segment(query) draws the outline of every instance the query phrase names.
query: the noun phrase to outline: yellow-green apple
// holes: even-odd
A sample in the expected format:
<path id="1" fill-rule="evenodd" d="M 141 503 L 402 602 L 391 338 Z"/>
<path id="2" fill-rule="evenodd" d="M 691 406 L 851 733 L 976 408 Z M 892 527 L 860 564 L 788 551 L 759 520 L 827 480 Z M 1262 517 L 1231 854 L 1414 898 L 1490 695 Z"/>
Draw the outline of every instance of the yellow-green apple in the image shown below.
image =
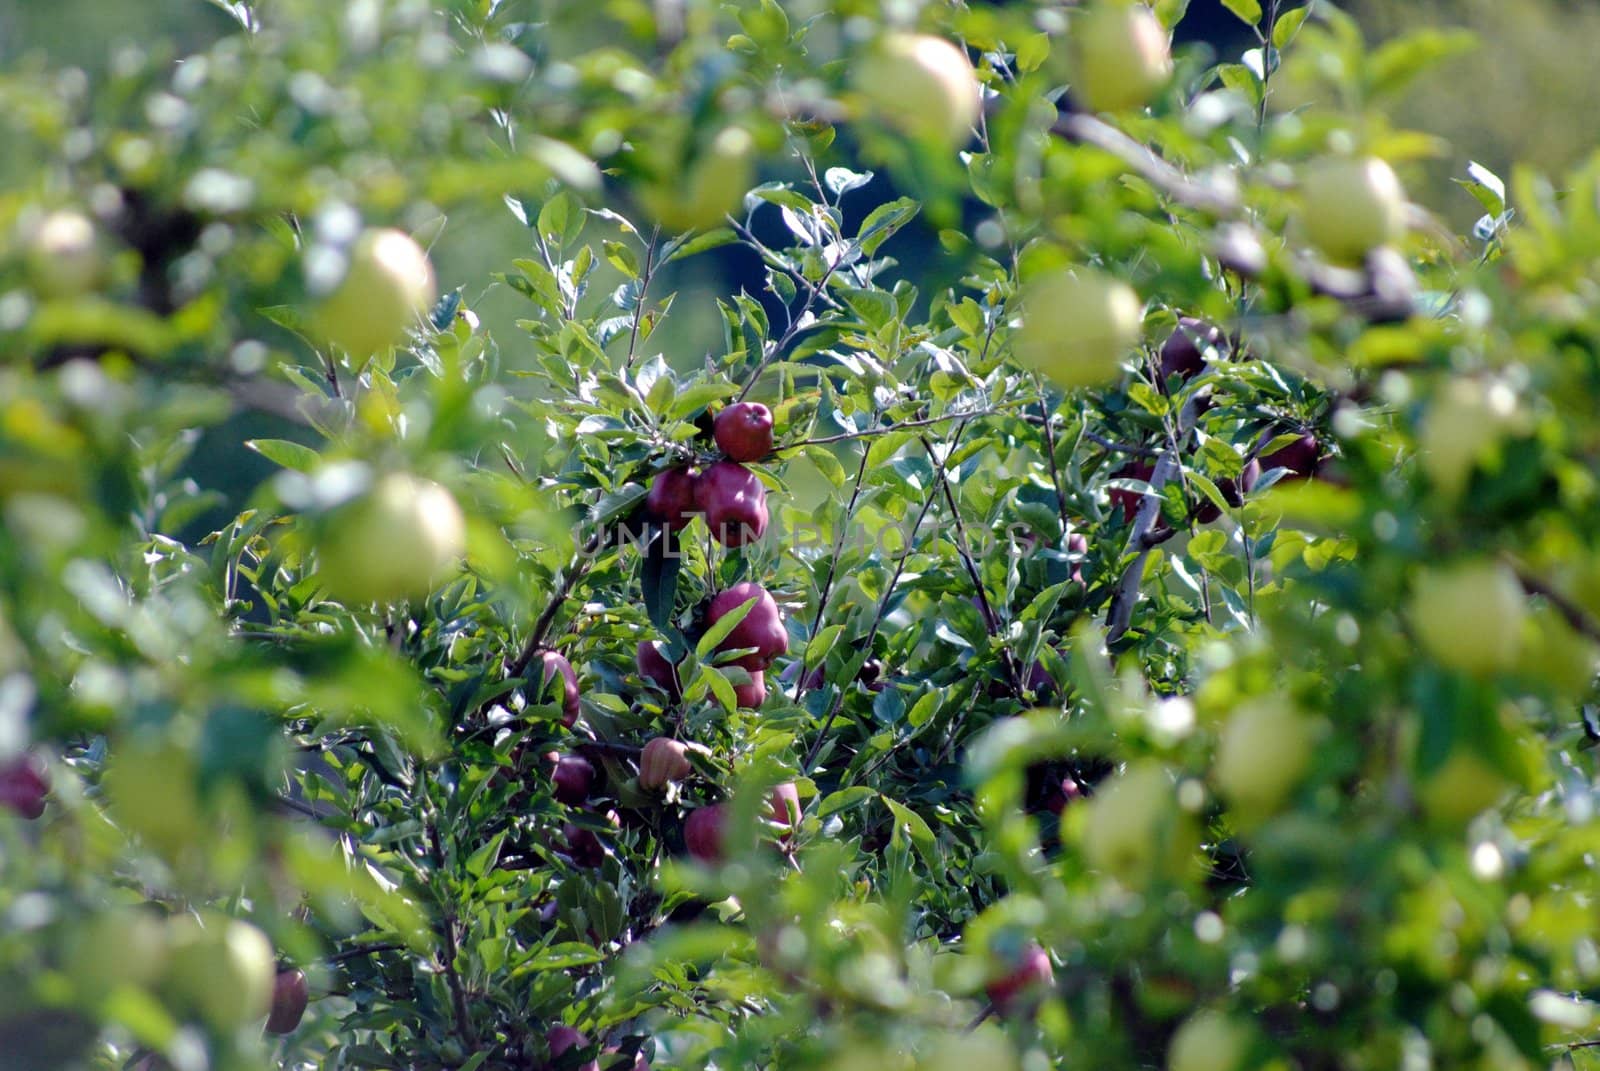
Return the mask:
<path id="1" fill-rule="evenodd" d="M 276 976 L 270 1010 L 265 1028 L 268 1034 L 283 1035 L 291 1033 L 299 1026 L 309 1001 L 309 995 L 306 975 L 299 969 L 280 970 Z"/>
<path id="2" fill-rule="evenodd" d="M 1086 806 L 1081 845 L 1088 865 L 1133 887 L 1145 886 L 1159 877 L 1179 877 L 1192 863 L 1196 839 L 1191 818 L 1180 809 L 1173 778 L 1160 763 L 1143 759 L 1101 784 Z"/>
<path id="3" fill-rule="evenodd" d="M 695 503 L 715 538 L 726 547 L 738 547 L 761 538 L 767 527 L 769 517 L 764 486 L 755 474 L 737 462 L 721 461 L 706 468 L 695 483 Z"/>
<path id="4" fill-rule="evenodd" d="M 1491 558 L 1463 560 L 1421 570 L 1414 579 L 1407 614 L 1412 630 L 1423 647 L 1440 665 L 1482 677 L 1513 668 L 1519 655 L 1527 605 L 1521 585 L 1511 568 Z"/>
<path id="5" fill-rule="evenodd" d="M 647 742 L 641 751 L 638 780 L 640 787 L 648 791 L 656 791 L 663 788 L 670 782 L 681 780 L 691 774 L 692 768 L 685 745 L 680 741 L 664 737 L 656 737 Z"/>
<path id="6" fill-rule="evenodd" d="M 197 773 L 192 755 L 177 745 L 160 741 L 125 738 L 112 748 L 101 783 L 111 819 L 127 832 L 135 834 L 148 846 L 171 861 L 204 843 L 205 812 L 199 796 Z"/>
<path id="7" fill-rule="evenodd" d="M 1021 1065 L 1014 1046 L 1003 1031 L 989 1021 L 970 1031 L 937 1033 L 929 1032 L 925 1037 L 915 1065 L 917 1071 L 1018 1071 Z"/>
<path id="8" fill-rule="evenodd" d="M 871 115 L 907 135 L 946 147 L 955 147 L 967 141 L 980 114 L 980 90 L 974 69 L 965 52 L 950 41 L 930 35 L 894 32 L 883 35 L 854 66 L 854 87 Z"/>
<path id="9" fill-rule="evenodd" d="M 1103 386 L 1115 380 L 1121 371 L 1123 361 L 1140 340 L 1144 305 L 1135 289 L 1097 269 L 1082 267 L 1056 271 L 1025 284 L 1021 295 L 1022 323 L 1015 340 L 1018 358 L 1065 388 Z"/>
<path id="10" fill-rule="evenodd" d="M 771 452 L 773 445 L 773 417 L 767 406 L 758 403 L 740 402 L 728 406 L 718 413 L 713 423 L 713 434 L 717 445 L 729 459 L 738 462 L 752 462 L 761 460 Z"/>
<path id="11" fill-rule="evenodd" d="M 66 943 L 65 966 L 80 996 L 96 1002 L 125 985 L 151 987 L 161 978 L 168 956 L 168 934 L 165 920 L 150 910 L 131 907 L 115 907 L 92 916 Z"/>
<path id="12" fill-rule="evenodd" d="M 29 280 L 36 291 L 45 297 L 62 298 L 78 295 L 96 287 L 102 279 L 107 263 L 93 223 L 85 215 L 73 210 L 59 210 L 46 215 L 27 237 L 25 257 Z"/>
<path id="13" fill-rule="evenodd" d="M 312 331 L 324 342 L 332 344 L 360 361 L 401 342 L 410 327 L 429 311 L 436 294 L 434 273 L 427 255 L 410 236 L 396 229 L 384 228 L 366 230 L 351 247 L 344 276 L 315 309 L 311 318 Z"/>
<path id="14" fill-rule="evenodd" d="M 1392 168 L 1383 160 L 1372 157 L 1329 156 L 1308 164 L 1301 173 L 1302 222 L 1307 239 L 1335 263 L 1359 263 L 1370 251 L 1400 237 L 1405 228 L 1406 198 L 1400 182 Z"/>
<path id="15" fill-rule="evenodd" d="M 173 918 L 170 928 L 170 953 L 162 984 L 163 991 L 176 1006 L 193 1013 L 218 1030 L 231 1030 L 270 1014 L 276 973 L 272 944 L 259 929 L 241 920 L 213 917 L 204 924 L 189 914 Z"/>
<path id="16" fill-rule="evenodd" d="M 317 544 L 318 576 L 332 597 L 351 603 L 389 602 L 425 596 L 455 565 L 465 551 L 466 531 L 464 516 L 449 491 L 437 483 L 401 471 L 382 475 L 365 492 L 341 506 L 329 516 Z"/>
<path id="17" fill-rule="evenodd" d="M 752 652 L 737 659 L 732 663 L 751 671 L 764 670 L 777 658 L 788 651 L 788 638 L 781 613 L 771 595 L 757 583 L 745 581 L 733 585 L 713 596 L 707 612 L 707 624 L 714 624 L 729 613 L 754 600 L 747 613 L 732 629 L 718 647 L 722 650 L 754 648 Z"/>
<path id="18" fill-rule="evenodd" d="M 1434 486 L 1447 496 L 1456 497 L 1466 488 L 1475 467 L 1492 458 L 1503 438 L 1520 427 L 1522 420 L 1515 393 L 1507 384 L 1473 377 L 1454 377 L 1443 383 L 1430 400 L 1418 429 L 1418 463 Z"/>
<path id="19" fill-rule="evenodd" d="M 1121 0 L 1099 0 L 1080 9 L 1069 25 L 1069 46 L 1073 67 L 1072 94 L 1090 111 L 1116 112 L 1145 107 L 1160 91 L 1171 77 L 1172 67 L 1168 34 L 1152 11 L 1142 3 L 1128 3 Z"/>
<path id="20" fill-rule="evenodd" d="M 1315 725 L 1283 701 L 1264 697 L 1237 709 L 1228 719 L 1221 732 L 1213 768 L 1214 781 L 1231 811 L 1239 820 L 1249 825 L 1276 812 L 1309 769 L 1315 743 Z"/>
<path id="21" fill-rule="evenodd" d="M 1504 797 L 1513 786 L 1510 780 L 1484 758 L 1463 746 L 1454 747 L 1442 764 L 1421 778 L 1416 794 L 1426 815 L 1433 821 L 1449 827 L 1463 826 Z"/>
<path id="22" fill-rule="evenodd" d="M 661 471 L 652 482 L 646 496 L 645 505 L 647 514 L 653 519 L 664 523 L 669 529 L 678 530 L 687 525 L 696 509 L 696 493 L 697 475 L 689 467 L 677 467 Z"/>
<path id="23" fill-rule="evenodd" d="M 1193 1014 L 1181 1024 L 1169 1043 L 1167 1058 L 1167 1071 L 1241 1071 L 1251 1046 L 1252 1034 L 1248 1026 L 1223 1013 L 1211 1010 L 1202 1010 Z"/>
<path id="24" fill-rule="evenodd" d="M 739 209 L 743 198 L 755 181 L 756 147 L 752 134 L 740 127 L 729 127 L 720 131 L 703 150 L 687 162 L 683 170 L 665 180 L 647 184 L 640 191 L 640 198 L 647 212 L 668 231 L 679 232 L 712 228 L 722 223 L 725 217 Z"/>

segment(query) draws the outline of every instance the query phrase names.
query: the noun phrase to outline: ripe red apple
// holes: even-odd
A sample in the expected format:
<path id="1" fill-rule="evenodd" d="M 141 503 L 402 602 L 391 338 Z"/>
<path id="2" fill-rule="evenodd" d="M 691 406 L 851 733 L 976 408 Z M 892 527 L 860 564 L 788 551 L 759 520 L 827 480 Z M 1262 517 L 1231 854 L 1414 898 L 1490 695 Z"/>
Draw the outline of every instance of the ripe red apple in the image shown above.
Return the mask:
<path id="1" fill-rule="evenodd" d="M 1145 496 L 1139 491 L 1124 489 L 1112 489 L 1109 494 L 1112 505 L 1121 510 L 1125 523 L 1131 523 L 1141 507 Z M 1114 472 L 1113 477 L 1145 481 L 1148 482 L 1154 473 L 1154 465 L 1143 461 L 1133 461 Z"/>
<path id="2" fill-rule="evenodd" d="M 725 461 L 713 464 L 702 473 L 695 486 L 695 503 L 715 538 L 726 547 L 737 547 L 761 538 L 767 528 L 768 516 L 765 488 L 755 474 L 738 463 Z"/>
<path id="3" fill-rule="evenodd" d="M 466 524 L 460 508 L 448 490 L 437 483 L 402 472 L 391 472 L 377 479 L 367 491 L 331 513 L 317 543 L 318 577 L 333 597 L 348 603 L 390 602 L 425 596 L 456 564 L 466 548 Z"/>
<path id="4" fill-rule="evenodd" d="M 1082 267 L 1072 270 L 1060 270 L 1025 283 L 1021 293 L 1022 322 L 1015 339 L 1016 354 L 1023 363 L 1039 371 L 1064 388 L 1100 387 L 1117 380 L 1124 360 L 1139 344 L 1143 321 L 1143 301 L 1132 287 L 1098 269 Z"/>
<path id="5" fill-rule="evenodd" d="M 562 755 L 552 752 L 545 757 L 551 768 L 551 779 L 555 798 L 562 803 L 573 806 L 581 805 L 587 798 L 593 785 L 595 774 L 592 764 L 580 756 Z"/>
<path id="6" fill-rule="evenodd" d="M 1166 84 L 1172 69 L 1167 32 L 1151 10 L 1142 3 L 1094 3 L 1079 9 L 1069 27 L 1069 44 L 1073 65 L 1072 94 L 1090 111 L 1121 111 L 1144 107 Z"/>
<path id="7" fill-rule="evenodd" d="M 778 657 L 788 652 L 788 639 L 781 614 L 770 594 L 758 584 L 746 581 L 734 585 L 713 597 L 707 613 L 708 624 L 712 624 L 752 599 L 756 600 L 742 620 L 731 631 L 720 646 L 722 650 L 754 648 L 753 652 L 740 658 L 734 663 L 750 671 L 764 670 Z"/>
<path id="8" fill-rule="evenodd" d="M 1194 317 L 1181 317 L 1177 327 L 1160 348 L 1160 389 L 1165 393 L 1168 380 L 1176 374 L 1186 382 L 1206 369 L 1206 349 L 1223 347 L 1227 338 L 1221 328 Z"/>
<path id="9" fill-rule="evenodd" d="M 969 140 L 980 111 L 979 87 L 973 67 L 965 52 L 950 41 L 929 35 L 888 32 L 854 66 L 854 85 L 870 113 L 909 136 L 953 148 Z"/>
<path id="10" fill-rule="evenodd" d="M 348 267 L 342 280 L 321 302 L 311 318 L 312 328 L 322 339 L 360 360 L 396 345 L 404 338 L 406 330 L 427 314 L 436 296 L 434 273 L 426 252 L 408 235 L 395 229 L 374 229 L 362 234 L 350 252 Z"/>
<path id="11" fill-rule="evenodd" d="M 1016 998 L 1028 991 L 1053 985 L 1053 968 L 1048 955 L 1038 944 L 1030 943 L 1018 960 L 1005 974 L 989 982 L 985 990 L 989 999 L 997 1009 L 1005 1010 Z"/>
<path id="12" fill-rule="evenodd" d="M 1308 432 L 1296 440 L 1260 458 L 1262 470 L 1269 471 L 1276 468 L 1288 469 L 1289 474 L 1282 479 L 1310 477 L 1316 468 L 1320 452 L 1319 440 Z"/>
<path id="13" fill-rule="evenodd" d="M 871 691 L 882 691 L 887 684 L 882 680 L 885 668 L 883 662 L 879 659 L 873 658 L 865 661 L 857 673 L 857 681 Z"/>
<path id="14" fill-rule="evenodd" d="M 650 792 L 664 788 L 668 782 L 681 780 L 689 775 L 692 770 L 686 747 L 681 741 L 663 737 L 656 737 L 646 743 L 641 752 L 638 781 L 641 788 Z"/>
<path id="15" fill-rule="evenodd" d="M 570 728 L 576 723 L 580 708 L 580 693 L 576 675 L 569 661 L 557 651 L 546 650 L 539 653 L 534 661 L 539 670 L 538 684 L 536 694 L 542 702 L 548 694 L 552 681 L 559 676 L 562 683 L 563 726 Z"/>
<path id="16" fill-rule="evenodd" d="M 646 496 L 645 505 L 647 514 L 653 519 L 665 523 L 669 529 L 678 530 L 687 525 L 696 509 L 696 493 L 697 475 L 687 467 L 678 467 L 661 471 L 654 479 Z"/>
<path id="17" fill-rule="evenodd" d="M 290 1033 L 297 1028 L 308 1005 L 308 989 L 306 976 L 303 971 L 296 969 L 278 971 L 275 981 L 271 1008 L 265 1028 L 267 1033 L 281 1035 Z"/>
<path id="18" fill-rule="evenodd" d="M 748 682 L 734 685 L 734 690 L 737 707 L 744 709 L 757 709 L 765 702 L 767 691 L 764 679 L 764 672 L 760 670 L 752 670 L 748 672 L 750 678 Z"/>
<path id="19" fill-rule="evenodd" d="M 1243 504 L 1243 496 L 1253 489 L 1261 474 L 1261 465 L 1257 460 L 1251 460 L 1246 465 L 1237 479 L 1227 478 L 1217 481 L 1217 487 L 1230 507 L 1236 508 Z M 1199 523 L 1208 523 L 1219 518 L 1222 511 L 1207 497 L 1195 510 L 1195 520 Z"/>
<path id="20" fill-rule="evenodd" d="M 773 445 L 773 419 L 770 410 L 760 403 L 740 402 L 726 407 L 714 418 L 713 433 L 717 446 L 734 462 L 752 462 L 761 460 L 771 452 Z"/>
<path id="21" fill-rule="evenodd" d="M 1081 556 L 1088 554 L 1089 546 L 1086 536 L 1081 533 L 1075 532 L 1068 535 L 1066 543 L 1068 553 Z M 1071 580 L 1081 586 L 1085 583 L 1082 570 L 1082 558 L 1073 562 Z M 1124 508 L 1125 516 L 1128 511 Z"/>
<path id="22" fill-rule="evenodd" d="M 775 786 L 769 798 L 770 816 L 773 822 L 791 831 L 799 825 L 802 812 L 797 787 L 792 781 Z"/>
<path id="23" fill-rule="evenodd" d="M 1303 225 L 1307 239 L 1331 260 L 1340 263 L 1360 263 L 1369 251 L 1397 239 L 1405 229 L 1406 198 L 1398 178 L 1388 164 L 1379 158 L 1329 157 L 1310 163 L 1302 173 Z"/>
<path id="24" fill-rule="evenodd" d="M 636 665 L 641 678 L 651 682 L 664 691 L 675 701 L 681 699 L 681 689 L 674 665 L 661 652 L 659 645 L 652 641 L 641 641 L 636 648 Z"/>
<path id="25" fill-rule="evenodd" d="M 711 804 L 694 810 L 687 816 L 684 826 L 684 838 L 686 847 L 691 857 L 702 863 L 713 865 L 720 862 L 723 857 L 726 819 L 724 804 Z"/>
<path id="26" fill-rule="evenodd" d="M 43 815 L 51 782 L 49 768 L 42 758 L 32 753 L 25 753 L 0 766 L 0 806 L 8 807 L 25 819 L 36 820 Z"/>
<path id="27" fill-rule="evenodd" d="M 570 822 L 563 825 L 567 853 L 576 865 L 584 868 L 593 869 L 599 868 L 604 863 L 605 853 L 603 846 L 593 831 Z"/>

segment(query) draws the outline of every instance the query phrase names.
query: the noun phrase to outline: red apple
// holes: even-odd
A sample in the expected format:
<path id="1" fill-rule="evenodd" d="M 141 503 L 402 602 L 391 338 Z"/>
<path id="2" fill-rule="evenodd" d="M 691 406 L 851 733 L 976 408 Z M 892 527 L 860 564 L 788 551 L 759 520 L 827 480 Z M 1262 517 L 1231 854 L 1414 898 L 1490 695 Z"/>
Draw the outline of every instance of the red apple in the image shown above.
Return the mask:
<path id="1" fill-rule="evenodd" d="M 776 786 L 769 797 L 770 817 L 772 821 L 788 830 L 792 831 L 799 823 L 802 812 L 797 787 L 794 783 L 788 782 Z"/>
<path id="2" fill-rule="evenodd" d="M 754 648 L 752 653 L 741 657 L 734 663 L 750 671 L 764 670 L 778 657 L 788 651 L 788 638 L 780 611 L 769 593 L 759 585 L 752 582 L 741 582 L 717 594 L 711 601 L 707 615 L 708 623 L 712 624 L 752 599 L 756 600 L 744 617 L 731 631 L 719 647 L 723 650 Z"/>
<path id="3" fill-rule="evenodd" d="M 279 970 L 275 980 L 271 1008 L 265 1027 L 266 1033 L 283 1035 L 293 1032 L 300 1023 L 308 1003 L 308 989 L 306 976 L 303 971 L 297 969 Z"/>
<path id="4" fill-rule="evenodd" d="M 1261 466 L 1258 461 L 1252 460 L 1246 464 L 1237 480 L 1230 478 L 1217 481 L 1217 488 L 1231 507 L 1238 508 L 1243 502 L 1243 496 L 1253 489 L 1261 474 Z M 1195 510 L 1195 520 L 1199 523 L 1208 523 L 1219 518 L 1222 511 L 1207 498 Z"/>
<path id="5" fill-rule="evenodd" d="M 581 805 L 587 798 L 591 790 L 595 776 L 594 768 L 587 760 L 579 756 L 561 755 L 551 752 L 546 757 L 552 766 L 551 779 L 555 798 L 562 803 L 573 806 Z"/>
<path id="6" fill-rule="evenodd" d="M 25 819 L 36 820 L 43 815 L 51 781 L 48 765 L 37 755 L 26 753 L 0 766 L 0 806 L 7 806 Z"/>
<path id="7" fill-rule="evenodd" d="M 1269 471 L 1276 468 L 1289 469 L 1289 474 L 1284 479 L 1310 476 L 1316 468 L 1320 452 L 1320 445 L 1316 437 L 1308 433 L 1296 440 L 1260 458 L 1262 468 Z"/>
<path id="8" fill-rule="evenodd" d="M 733 685 L 738 708 L 749 709 L 757 709 L 764 703 L 767 692 L 764 680 L 764 672 L 760 670 L 748 671 L 750 679 L 747 683 Z"/>
<path id="9" fill-rule="evenodd" d="M 1125 523 L 1131 523 L 1138 512 L 1145 496 L 1136 490 L 1113 489 L 1109 493 L 1112 504 L 1121 510 Z M 1148 481 L 1154 473 L 1154 466 L 1144 461 L 1136 461 L 1130 463 L 1113 473 L 1113 477 Z"/>
<path id="10" fill-rule="evenodd" d="M 693 810 L 685 819 L 684 832 L 685 844 L 690 856 L 700 863 L 715 864 L 721 861 L 724 849 L 726 816 L 723 804 L 713 804 Z"/>
<path id="11" fill-rule="evenodd" d="M 771 452 L 773 445 L 773 419 L 770 411 L 764 404 L 741 402 L 729 406 L 721 411 L 714 420 L 713 431 L 717 446 L 734 462 L 748 462 L 759 461 Z"/>
<path id="12" fill-rule="evenodd" d="M 559 1058 L 571 1049 L 586 1047 L 589 1043 L 587 1036 L 577 1029 L 564 1025 L 556 1025 L 547 1032 L 547 1042 L 552 1059 Z M 589 1061 L 579 1067 L 579 1071 L 598 1071 L 598 1061 Z"/>
<path id="13" fill-rule="evenodd" d="M 1087 539 L 1083 534 L 1074 532 L 1069 535 L 1067 541 L 1067 550 L 1069 554 L 1082 556 L 1087 554 L 1089 547 Z M 1073 563 L 1071 580 L 1081 586 L 1085 583 L 1082 571 L 1082 562 L 1081 558 Z"/>
<path id="14" fill-rule="evenodd" d="M 650 791 L 660 790 L 669 782 L 681 780 L 691 773 L 692 767 L 687 755 L 686 746 L 680 741 L 657 736 L 645 744 L 641 752 L 638 781 L 641 788 Z"/>
<path id="15" fill-rule="evenodd" d="M 645 505 L 647 514 L 653 519 L 664 523 L 669 529 L 678 530 L 687 525 L 696 509 L 696 474 L 686 466 L 661 471 L 654 479 L 646 496 Z"/>
<path id="16" fill-rule="evenodd" d="M 761 538 L 769 524 L 765 488 L 755 474 L 740 464 L 724 461 L 709 466 L 695 484 L 695 501 L 697 509 L 703 514 L 714 537 L 726 547 L 737 547 Z"/>
<path id="17" fill-rule="evenodd" d="M 1204 371 L 1206 366 L 1206 349 L 1223 347 L 1226 337 L 1220 328 L 1197 318 L 1181 317 L 1177 328 L 1160 348 L 1160 389 L 1165 393 L 1168 379 L 1177 374 L 1185 382 Z"/>
<path id="18" fill-rule="evenodd" d="M 544 650 L 534 660 L 539 669 L 537 696 L 541 702 L 548 696 L 552 682 L 559 676 L 562 685 L 561 696 L 563 711 L 563 725 L 570 729 L 576 722 L 580 707 L 580 694 L 576 675 L 569 661 L 557 651 Z"/>
<path id="19" fill-rule="evenodd" d="M 1018 997 L 1029 991 L 1053 984 L 1053 968 L 1048 955 L 1043 948 L 1036 944 L 1030 944 L 1007 973 L 989 982 L 985 989 L 987 995 L 996 1008 L 1004 1010 Z"/>
<path id="20" fill-rule="evenodd" d="M 882 679 L 885 667 L 880 659 L 872 658 L 864 662 L 857 674 L 857 681 L 872 691 L 882 691 L 886 685 Z"/>
<path id="21" fill-rule="evenodd" d="M 674 666 L 661 652 L 659 645 L 652 641 L 641 641 L 636 648 L 636 665 L 641 678 L 651 682 L 664 691 L 675 701 L 681 698 L 681 689 Z"/>
<path id="22" fill-rule="evenodd" d="M 590 869 L 598 868 L 603 864 L 605 857 L 604 849 L 595 832 L 570 822 L 563 825 L 563 834 L 566 840 L 567 853 L 576 865 Z"/>

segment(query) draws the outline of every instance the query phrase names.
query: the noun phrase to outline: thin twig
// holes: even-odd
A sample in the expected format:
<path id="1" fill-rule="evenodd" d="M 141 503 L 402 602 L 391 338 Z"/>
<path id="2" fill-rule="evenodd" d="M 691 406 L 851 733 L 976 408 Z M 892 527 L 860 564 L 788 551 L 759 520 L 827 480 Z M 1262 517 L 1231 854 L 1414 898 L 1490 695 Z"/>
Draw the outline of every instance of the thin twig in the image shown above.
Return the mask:
<path id="1" fill-rule="evenodd" d="M 1092 145 L 1115 156 L 1174 200 L 1195 209 L 1226 218 L 1238 215 L 1242 207 L 1237 195 L 1198 182 L 1139 142 L 1094 116 L 1086 113 L 1068 113 L 1058 117 L 1052 129 L 1057 134 L 1069 140 Z"/>

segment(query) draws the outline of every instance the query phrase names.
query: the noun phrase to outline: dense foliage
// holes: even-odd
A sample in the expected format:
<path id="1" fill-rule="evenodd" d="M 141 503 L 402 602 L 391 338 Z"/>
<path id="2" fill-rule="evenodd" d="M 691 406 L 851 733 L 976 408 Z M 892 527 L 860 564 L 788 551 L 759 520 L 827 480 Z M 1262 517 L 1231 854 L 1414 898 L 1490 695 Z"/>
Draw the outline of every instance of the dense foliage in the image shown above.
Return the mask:
<path id="1" fill-rule="evenodd" d="M 1466 42 L 1427 30 L 1373 47 L 1335 5 L 1223 0 L 1259 43 L 1236 61 L 1166 44 L 1188 4 L 850 4 L 290 0 L 225 4 L 239 31 L 198 56 L 125 50 L 104 79 L 30 65 L 0 79 L 0 804 L 0 1067 L 521 1069 L 599 1067 L 1349 1069 L 1583 1066 L 1600 980 L 1590 855 L 1596 848 L 1593 690 L 1599 639 L 1600 163 L 1560 180 L 1460 163 L 1461 187 L 1485 209 L 1474 234 L 1456 235 L 1401 190 L 1409 165 L 1446 150 L 1385 118 L 1397 92 Z M 493 207 L 524 249 L 489 278 L 437 277 L 423 252 L 462 213 Z M 231 436 L 280 470 L 236 501 L 206 456 Z M 689 286 L 697 258 L 741 256 L 763 285 L 714 296 Z M 516 329 L 490 332 L 472 306 L 501 289 L 518 294 Z M 717 345 L 691 352 L 679 322 L 711 320 Z"/>

